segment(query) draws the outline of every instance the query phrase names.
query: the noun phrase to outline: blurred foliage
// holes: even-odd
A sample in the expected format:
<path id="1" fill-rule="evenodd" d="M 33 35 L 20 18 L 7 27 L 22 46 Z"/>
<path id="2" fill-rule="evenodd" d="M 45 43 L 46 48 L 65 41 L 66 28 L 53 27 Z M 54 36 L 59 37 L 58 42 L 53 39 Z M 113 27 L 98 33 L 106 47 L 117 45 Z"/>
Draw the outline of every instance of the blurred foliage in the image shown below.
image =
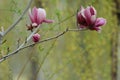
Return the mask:
<path id="1" fill-rule="evenodd" d="M 26 49 L 20 52 L 16 55 L 5 61 L 1 63 L 0 64 L 0 80 L 11 80 L 13 76 L 13 80 L 16 80 L 22 69 L 24 69 L 22 75 L 21 75 L 19 80 L 30 80 L 31 76 L 35 75 L 31 75 L 32 71 L 32 65 L 34 60 L 35 66 L 37 63 L 37 66 L 35 70 L 39 71 L 39 73 L 37 77 L 41 79 L 42 80 L 110 80 L 111 78 L 111 49 L 112 47 L 111 42 L 111 38 L 115 35 L 111 35 L 114 33 L 118 30 L 116 14 L 113 12 L 117 9 L 115 9 L 115 4 L 113 0 L 35 0 L 35 1 L 39 1 L 40 5 L 38 3 L 37 6 L 41 6 L 45 8 L 47 13 L 47 18 L 55 20 L 55 23 L 51 24 L 42 24 L 41 28 L 39 32 L 41 34 L 41 38 L 44 39 L 55 35 L 64 30 L 68 27 L 72 28 L 76 28 L 76 16 L 70 18 L 62 22 L 61 21 L 76 13 L 76 12 L 80 7 L 81 6 L 87 7 L 88 5 L 92 5 L 96 8 L 98 17 L 103 17 L 107 19 L 107 24 L 101 28 L 103 29 L 101 33 L 97 33 L 96 31 L 89 31 L 89 30 L 78 32 L 69 32 L 64 35 L 56 40 L 51 41 L 40 44 L 37 45 L 31 48 Z M 0 3 L 1 10 L 0 11 L 0 25 L 5 27 L 5 29 L 13 23 L 20 15 L 24 9 L 28 1 L 29 0 L 13 0 L 5 1 L 1 0 Z M 7 48 L 9 47 L 11 51 L 15 49 L 16 49 L 17 44 L 17 40 L 20 39 L 20 43 L 22 43 L 28 35 L 29 33 L 31 33 L 26 30 L 26 24 L 29 24 L 28 15 L 26 14 L 21 22 L 17 25 L 15 29 L 10 32 L 5 38 L 8 41 L 1 46 L 0 47 L 0 56 L 4 56 L 7 52 Z M 39 70 L 41 63 L 45 56 L 47 57 L 42 65 L 42 68 Z M 35 7 L 35 2 L 31 5 Z M 56 24 L 60 22 L 62 23 L 57 25 Z M 48 54 L 47 56 L 45 55 Z"/>

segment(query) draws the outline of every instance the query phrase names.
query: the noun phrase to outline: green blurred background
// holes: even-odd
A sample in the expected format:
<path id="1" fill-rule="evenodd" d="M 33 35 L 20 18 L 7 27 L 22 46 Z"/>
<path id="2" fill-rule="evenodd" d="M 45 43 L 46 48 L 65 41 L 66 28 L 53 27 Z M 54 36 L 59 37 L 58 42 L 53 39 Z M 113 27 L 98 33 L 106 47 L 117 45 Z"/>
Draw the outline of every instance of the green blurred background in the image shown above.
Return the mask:
<path id="1" fill-rule="evenodd" d="M 32 8 L 35 6 L 45 8 L 47 13 L 47 18 L 55 20 L 55 22 L 51 24 L 42 24 L 39 34 L 41 34 L 41 40 L 56 35 L 61 32 L 65 30 L 68 27 L 72 28 L 76 28 L 76 16 L 70 17 L 72 15 L 76 13 L 77 9 L 79 9 L 81 5 L 82 6 L 86 7 L 91 5 L 95 7 L 97 11 L 97 16 L 99 17 L 103 17 L 107 19 L 107 23 L 106 25 L 102 27 L 102 31 L 103 32 L 99 33 L 95 31 L 91 31 L 87 30 L 88 31 L 74 32 L 69 32 L 57 39 L 36 45 L 37 46 L 30 47 L 19 52 L 19 53 L 0 63 L 0 80 L 120 80 L 120 60 L 120 30 L 119 32 L 120 26 L 120 0 L 33 0 L 31 7 Z M 29 1 L 30 0 L 0 0 L 0 27 L 4 26 L 5 31 L 12 23 L 14 23 L 16 20 L 22 13 Z M 22 43 L 25 39 L 31 32 L 27 31 L 26 24 L 30 23 L 28 16 L 28 11 L 24 16 L 20 23 L 10 32 L 5 36 L 3 40 L 6 40 L 6 42 L 0 46 L 0 57 L 1 57 L 8 54 L 7 52 L 9 47 L 10 52 L 11 52 L 17 48 L 18 42 Z M 60 22 L 62 24 L 56 24 Z M 32 41 L 28 42 L 32 44 Z"/>

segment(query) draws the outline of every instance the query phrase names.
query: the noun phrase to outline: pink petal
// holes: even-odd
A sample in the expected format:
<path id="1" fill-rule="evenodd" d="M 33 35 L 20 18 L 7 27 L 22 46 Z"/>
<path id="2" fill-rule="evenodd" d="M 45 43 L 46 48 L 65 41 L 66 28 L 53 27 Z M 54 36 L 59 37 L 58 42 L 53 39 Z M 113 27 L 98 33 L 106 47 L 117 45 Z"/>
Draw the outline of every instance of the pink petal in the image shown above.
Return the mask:
<path id="1" fill-rule="evenodd" d="M 96 15 L 92 15 L 91 18 L 91 24 L 94 24 L 96 20 Z"/>
<path id="2" fill-rule="evenodd" d="M 36 23 L 32 23 L 33 28 L 34 27 L 39 25 Z"/>
<path id="3" fill-rule="evenodd" d="M 84 10 L 84 14 L 86 19 L 87 24 L 90 25 L 91 23 L 91 18 L 90 7 L 88 7 Z"/>
<path id="4" fill-rule="evenodd" d="M 77 13 L 80 14 L 85 18 L 86 18 L 84 13 L 85 9 L 81 7 L 80 11 Z"/>
<path id="5" fill-rule="evenodd" d="M 94 24 L 96 20 L 96 9 L 95 11 L 94 7 L 90 6 L 89 8 L 89 6 L 85 9 L 84 14 L 85 15 L 87 24 L 90 26 Z"/>
<path id="6" fill-rule="evenodd" d="M 90 6 L 90 9 L 91 15 L 96 15 L 96 11 L 94 7 Z"/>
<path id="7" fill-rule="evenodd" d="M 47 19 L 46 18 L 46 11 L 44 9 L 40 8 L 38 8 L 37 19 L 37 23 L 40 24 L 44 21 L 43 20 Z"/>
<path id="8" fill-rule="evenodd" d="M 36 22 L 35 21 L 33 16 L 31 12 L 31 9 L 29 9 L 29 16 L 32 23 Z"/>
<path id="9" fill-rule="evenodd" d="M 102 26 L 106 24 L 106 19 L 102 18 L 97 18 L 95 23 L 95 27 L 97 27 Z"/>
<path id="10" fill-rule="evenodd" d="M 37 20 L 38 15 L 37 17 L 37 15 L 38 11 L 36 7 L 35 6 L 32 10 L 32 14 L 35 21 L 36 23 Z"/>
<path id="11" fill-rule="evenodd" d="M 86 21 L 83 15 L 79 12 L 78 11 L 77 20 L 79 24 L 83 24 L 83 26 L 85 22 L 86 24 Z"/>
<path id="12" fill-rule="evenodd" d="M 82 5 L 80 8 L 80 11 L 83 11 L 84 9 L 84 7 Z"/>

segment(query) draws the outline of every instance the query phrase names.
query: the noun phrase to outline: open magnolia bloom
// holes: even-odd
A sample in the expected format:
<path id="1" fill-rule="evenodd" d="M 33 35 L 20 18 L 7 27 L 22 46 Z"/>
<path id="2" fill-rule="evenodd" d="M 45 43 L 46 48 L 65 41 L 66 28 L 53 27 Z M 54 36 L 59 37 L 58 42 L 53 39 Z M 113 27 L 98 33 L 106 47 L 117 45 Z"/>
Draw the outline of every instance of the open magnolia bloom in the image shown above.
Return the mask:
<path id="1" fill-rule="evenodd" d="M 29 12 L 29 16 L 31 21 L 31 25 L 29 27 L 28 25 L 28 30 L 35 28 L 33 27 L 39 27 L 37 26 L 43 23 L 43 22 L 48 23 L 52 23 L 53 21 L 54 20 L 50 20 L 46 19 L 46 13 L 45 9 L 41 8 L 37 8 L 35 6 L 32 10 L 32 12 L 30 8 Z"/>
<path id="2" fill-rule="evenodd" d="M 82 6 L 81 8 L 77 15 L 77 23 L 78 23 L 80 28 L 82 29 L 86 28 L 92 30 L 100 31 L 101 30 L 101 26 L 105 25 L 106 23 L 106 19 L 102 18 L 96 18 L 97 14 L 95 8 L 91 6 L 88 6 L 88 7 L 84 9 Z"/>

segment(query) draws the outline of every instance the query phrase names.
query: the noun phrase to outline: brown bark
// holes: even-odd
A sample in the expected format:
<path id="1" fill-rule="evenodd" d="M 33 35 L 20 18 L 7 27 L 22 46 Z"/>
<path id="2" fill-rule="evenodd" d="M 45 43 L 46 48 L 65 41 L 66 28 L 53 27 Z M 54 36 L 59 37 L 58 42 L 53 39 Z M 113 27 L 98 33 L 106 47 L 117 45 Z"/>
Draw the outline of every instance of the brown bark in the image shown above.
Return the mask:
<path id="1" fill-rule="evenodd" d="M 117 75 L 118 67 L 117 69 L 118 65 L 118 57 L 116 56 L 118 56 L 117 52 L 118 44 L 118 28 L 117 26 L 115 33 L 114 31 L 111 41 L 112 47 L 111 51 L 112 49 L 111 53 L 112 61 L 112 71 L 111 72 L 112 80 L 117 80 L 117 77 L 118 73 Z M 114 15 L 117 15 L 118 22 L 120 22 L 120 11 L 119 13 L 120 7 L 120 1 L 118 0 L 114 0 L 114 1 L 116 5 L 116 14 Z M 118 24 L 119 26 L 119 23 Z"/>
<path id="2" fill-rule="evenodd" d="M 117 80 L 117 69 L 118 59 L 117 54 L 118 40 L 118 34 L 119 33 L 115 32 L 112 34 L 114 35 L 111 40 L 112 47 L 111 52 L 112 64 L 111 63 L 112 67 L 111 73 L 112 79 L 113 80 Z"/>
<path id="3" fill-rule="evenodd" d="M 116 5 L 116 12 L 119 24 L 120 24 L 120 0 L 114 0 Z"/>

